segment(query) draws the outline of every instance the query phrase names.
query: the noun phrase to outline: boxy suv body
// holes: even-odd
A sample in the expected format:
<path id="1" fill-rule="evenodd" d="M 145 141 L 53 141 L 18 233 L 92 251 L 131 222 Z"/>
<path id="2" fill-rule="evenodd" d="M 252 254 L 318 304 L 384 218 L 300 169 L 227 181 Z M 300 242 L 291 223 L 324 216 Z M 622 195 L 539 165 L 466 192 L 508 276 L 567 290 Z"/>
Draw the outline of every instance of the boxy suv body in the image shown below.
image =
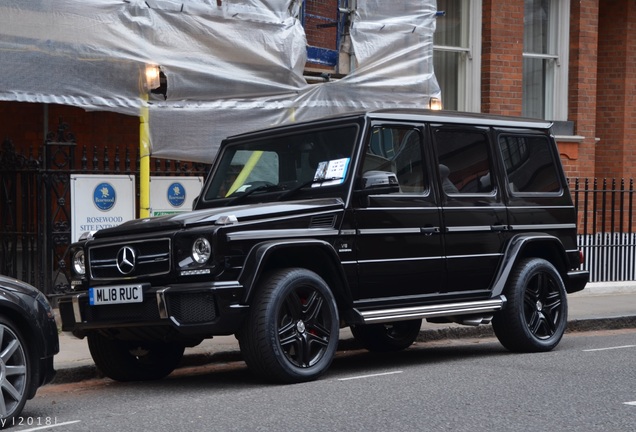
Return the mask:
<path id="1" fill-rule="evenodd" d="M 216 335 L 236 334 L 246 363 L 258 375 L 277 382 L 298 382 L 317 378 L 329 367 L 337 347 L 340 326 L 351 326 L 354 337 L 369 350 L 390 351 L 405 349 L 417 338 L 422 320 L 476 325 L 491 322 L 502 345 L 513 351 L 547 351 L 557 346 L 566 328 L 567 294 L 583 289 L 588 280 L 576 243 L 576 214 L 548 122 L 455 113 L 393 110 L 352 114 L 240 135 L 224 141 L 193 212 L 134 221 L 86 235 L 72 247 L 75 291 L 59 301 L 64 330 L 86 338 L 95 363 L 106 375 L 118 380 L 158 379 L 174 370 L 186 348 Z"/>

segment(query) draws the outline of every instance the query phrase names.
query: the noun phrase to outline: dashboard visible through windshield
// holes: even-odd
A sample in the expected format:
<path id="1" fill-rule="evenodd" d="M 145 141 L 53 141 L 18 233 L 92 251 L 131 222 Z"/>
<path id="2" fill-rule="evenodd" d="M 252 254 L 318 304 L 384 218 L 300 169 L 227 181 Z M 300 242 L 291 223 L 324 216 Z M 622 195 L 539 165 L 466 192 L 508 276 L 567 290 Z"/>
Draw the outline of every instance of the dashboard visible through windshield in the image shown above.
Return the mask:
<path id="1" fill-rule="evenodd" d="M 282 197 L 290 196 L 303 189 L 343 185 L 351 171 L 350 163 L 358 131 L 358 125 L 345 125 L 269 137 L 262 139 L 233 144 L 223 148 L 216 170 L 209 180 L 204 196 L 204 202 L 222 200 L 225 205 L 232 205 L 250 197 L 270 192 L 279 192 Z"/>

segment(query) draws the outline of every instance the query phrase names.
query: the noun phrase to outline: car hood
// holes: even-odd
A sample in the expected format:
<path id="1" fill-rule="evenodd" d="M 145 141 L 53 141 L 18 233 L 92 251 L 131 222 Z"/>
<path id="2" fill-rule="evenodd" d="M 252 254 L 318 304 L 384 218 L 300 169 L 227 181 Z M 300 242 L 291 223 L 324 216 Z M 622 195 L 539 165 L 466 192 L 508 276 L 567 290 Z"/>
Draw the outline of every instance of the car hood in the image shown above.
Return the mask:
<path id="1" fill-rule="evenodd" d="M 4 275 L 0 275 L 0 287 L 8 291 L 24 294 L 28 295 L 32 297 L 36 297 L 41 292 L 31 285 L 24 282 Z"/>
<path id="2" fill-rule="evenodd" d="M 265 218 L 293 216 L 295 214 L 303 214 L 318 211 L 322 212 L 343 209 L 345 203 L 339 198 L 326 198 L 298 201 L 265 203 L 228 207 L 222 207 L 198 210 L 171 215 L 132 220 L 115 227 L 105 229 L 95 232 L 93 237 L 97 238 L 141 233 L 160 230 L 177 229 L 200 225 L 224 225 L 234 223 L 240 223 Z"/>

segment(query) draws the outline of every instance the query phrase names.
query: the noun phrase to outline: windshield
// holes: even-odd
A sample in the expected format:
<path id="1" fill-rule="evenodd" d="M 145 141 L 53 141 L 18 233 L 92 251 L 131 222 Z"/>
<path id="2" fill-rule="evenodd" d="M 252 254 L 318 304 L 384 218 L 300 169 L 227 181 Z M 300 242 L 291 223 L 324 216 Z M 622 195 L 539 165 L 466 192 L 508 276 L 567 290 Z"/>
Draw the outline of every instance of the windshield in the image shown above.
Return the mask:
<path id="1" fill-rule="evenodd" d="M 221 158 L 204 194 L 204 201 L 209 201 L 230 199 L 229 205 L 245 198 L 269 192 L 282 192 L 281 197 L 287 197 L 302 189 L 326 188 L 340 185 L 345 182 L 350 170 L 350 163 L 358 129 L 356 124 L 336 127 L 307 130 L 293 134 L 277 135 L 262 139 L 228 146 L 223 151 Z"/>

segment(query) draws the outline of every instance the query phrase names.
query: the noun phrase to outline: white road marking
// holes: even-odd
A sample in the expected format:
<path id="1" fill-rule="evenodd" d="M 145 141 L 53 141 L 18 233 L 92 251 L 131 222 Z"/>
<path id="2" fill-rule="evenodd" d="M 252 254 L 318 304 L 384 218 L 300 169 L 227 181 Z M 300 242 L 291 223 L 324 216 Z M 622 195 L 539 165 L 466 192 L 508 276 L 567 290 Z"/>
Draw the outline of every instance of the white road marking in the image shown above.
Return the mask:
<path id="1" fill-rule="evenodd" d="M 629 405 L 636 406 L 636 401 L 633 401 L 629 402 L 624 402 L 624 404 Z"/>
<path id="2" fill-rule="evenodd" d="M 337 379 L 340 381 L 346 381 L 350 380 L 359 379 L 369 378 L 383 376 L 402 373 L 404 371 L 391 371 L 393 372 L 380 373 L 376 374 L 364 375 Z"/>
<path id="3" fill-rule="evenodd" d="M 624 346 L 618 346 L 614 347 L 600 348 L 594 349 L 582 350 L 585 352 L 602 351 L 619 349 L 636 348 L 636 345 L 626 345 Z"/>
<path id="4" fill-rule="evenodd" d="M 60 423 L 56 423 L 39 427 L 28 429 L 19 430 L 18 432 L 29 432 L 48 429 L 56 427 L 69 425 L 72 424 L 81 422 L 81 420 L 74 420 L 76 421 L 71 421 Z"/>

